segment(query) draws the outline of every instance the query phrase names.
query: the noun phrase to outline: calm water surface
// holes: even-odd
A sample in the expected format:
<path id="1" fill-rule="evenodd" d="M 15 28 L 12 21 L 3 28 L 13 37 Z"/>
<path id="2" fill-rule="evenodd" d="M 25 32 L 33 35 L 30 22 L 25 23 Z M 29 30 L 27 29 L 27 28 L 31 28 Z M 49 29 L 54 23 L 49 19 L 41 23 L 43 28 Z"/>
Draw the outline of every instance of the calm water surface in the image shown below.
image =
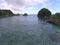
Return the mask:
<path id="1" fill-rule="evenodd" d="M 55 34 L 55 33 L 60 33 L 60 27 L 55 25 L 57 25 L 50 24 L 46 22 L 37 18 L 37 16 L 13 16 L 13 17 L 5 17 L 5 18 L 0 18 L 0 45 L 60 45 L 60 37 L 59 40 L 57 38 L 55 38 L 56 37 L 56 35 L 55 36 L 53 34 Z M 55 39 L 54 38 L 55 38 Z"/>

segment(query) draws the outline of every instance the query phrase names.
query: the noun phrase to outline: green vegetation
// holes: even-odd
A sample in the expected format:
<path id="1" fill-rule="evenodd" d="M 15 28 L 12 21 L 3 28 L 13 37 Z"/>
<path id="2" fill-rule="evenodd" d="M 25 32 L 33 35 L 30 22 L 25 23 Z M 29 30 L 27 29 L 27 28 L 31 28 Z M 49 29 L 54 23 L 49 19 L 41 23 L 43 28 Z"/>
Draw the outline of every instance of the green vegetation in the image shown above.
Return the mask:
<path id="1" fill-rule="evenodd" d="M 57 14 L 52 15 L 52 19 L 57 20 L 59 20 L 60 22 L 60 13 L 55 13 Z"/>
<path id="2" fill-rule="evenodd" d="M 42 8 L 38 13 L 38 17 L 41 18 L 50 18 L 51 14 L 51 13 L 48 9 L 44 8 Z"/>
<path id="3" fill-rule="evenodd" d="M 60 25 L 60 13 L 58 13 L 51 15 L 51 13 L 48 9 L 44 8 L 42 8 L 38 13 L 38 18 L 47 19 L 48 22 L 51 23 L 58 25 Z"/>
<path id="4" fill-rule="evenodd" d="M 0 10 L 0 16 L 10 16 L 14 15 L 11 10 Z"/>
<path id="5" fill-rule="evenodd" d="M 52 15 L 50 19 L 48 19 L 48 22 L 58 25 L 60 25 L 60 13 L 55 13 L 57 14 Z"/>

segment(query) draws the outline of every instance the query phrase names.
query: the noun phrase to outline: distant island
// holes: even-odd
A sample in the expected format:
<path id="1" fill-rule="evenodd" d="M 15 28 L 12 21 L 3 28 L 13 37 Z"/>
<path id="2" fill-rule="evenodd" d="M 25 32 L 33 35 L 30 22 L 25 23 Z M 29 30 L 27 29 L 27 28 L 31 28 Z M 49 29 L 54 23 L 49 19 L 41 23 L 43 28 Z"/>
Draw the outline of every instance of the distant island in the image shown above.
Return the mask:
<path id="1" fill-rule="evenodd" d="M 43 9 L 39 10 L 38 15 L 37 14 L 38 18 L 42 19 L 46 19 L 47 21 L 48 22 L 56 25 L 60 25 L 60 13 L 52 14 L 51 11 L 45 8 L 41 8 Z"/>
<path id="2" fill-rule="evenodd" d="M 13 16 L 15 14 L 10 10 L 8 10 L 4 9 L 6 10 L 3 9 L 1 10 L 0 11 L 0 17 L 3 16 Z"/>
<path id="3" fill-rule="evenodd" d="M 28 16 L 28 14 L 26 13 L 24 14 L 22 15 L 24 16 Z"/>

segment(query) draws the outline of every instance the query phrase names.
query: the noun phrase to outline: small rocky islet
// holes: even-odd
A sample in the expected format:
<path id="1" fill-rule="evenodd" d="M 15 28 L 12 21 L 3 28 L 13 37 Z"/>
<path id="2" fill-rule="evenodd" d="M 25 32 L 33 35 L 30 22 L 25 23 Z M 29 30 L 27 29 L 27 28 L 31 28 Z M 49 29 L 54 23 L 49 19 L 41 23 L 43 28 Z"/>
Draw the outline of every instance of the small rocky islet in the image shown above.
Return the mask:
<path id="1" fill-rule="evenodd" d="M 28 16 L 28 14 L 26 13 L 24 13 L 23 16 Z"/>

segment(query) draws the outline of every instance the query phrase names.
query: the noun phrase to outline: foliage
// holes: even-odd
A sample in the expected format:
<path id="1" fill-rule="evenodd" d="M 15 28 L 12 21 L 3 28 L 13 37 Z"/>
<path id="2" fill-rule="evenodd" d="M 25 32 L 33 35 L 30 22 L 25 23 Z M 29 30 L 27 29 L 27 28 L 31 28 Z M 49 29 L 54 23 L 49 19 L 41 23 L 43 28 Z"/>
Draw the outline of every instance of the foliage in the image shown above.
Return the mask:
<path id="1" fill-rule="evenodd" d="M 46 8 L 42 8 L 38 13 L 38 17 L 43 18 L 49 18 L 51 16 L 51 12 L 47 9 Z"/>
<path id="2" fill-rule="evenodd" d="M 9 16 L 13 15 L 12 11 L 8 10 L 0 10 L 0 16 Z"/>
<path id="3" fill-rule="evenodd" d="M 60 13 L 57 13 L 53 15 L 52 18 L 54 20 L 60 21 Z"/>
<path id="4" fill-rule="evenodd" d="M 57 14 L 52 15 L 50 19 L 47 21 L 50 23 L 57 24 L 55 25 L 60 25 L 60 13 L 55 13 Z"/>

